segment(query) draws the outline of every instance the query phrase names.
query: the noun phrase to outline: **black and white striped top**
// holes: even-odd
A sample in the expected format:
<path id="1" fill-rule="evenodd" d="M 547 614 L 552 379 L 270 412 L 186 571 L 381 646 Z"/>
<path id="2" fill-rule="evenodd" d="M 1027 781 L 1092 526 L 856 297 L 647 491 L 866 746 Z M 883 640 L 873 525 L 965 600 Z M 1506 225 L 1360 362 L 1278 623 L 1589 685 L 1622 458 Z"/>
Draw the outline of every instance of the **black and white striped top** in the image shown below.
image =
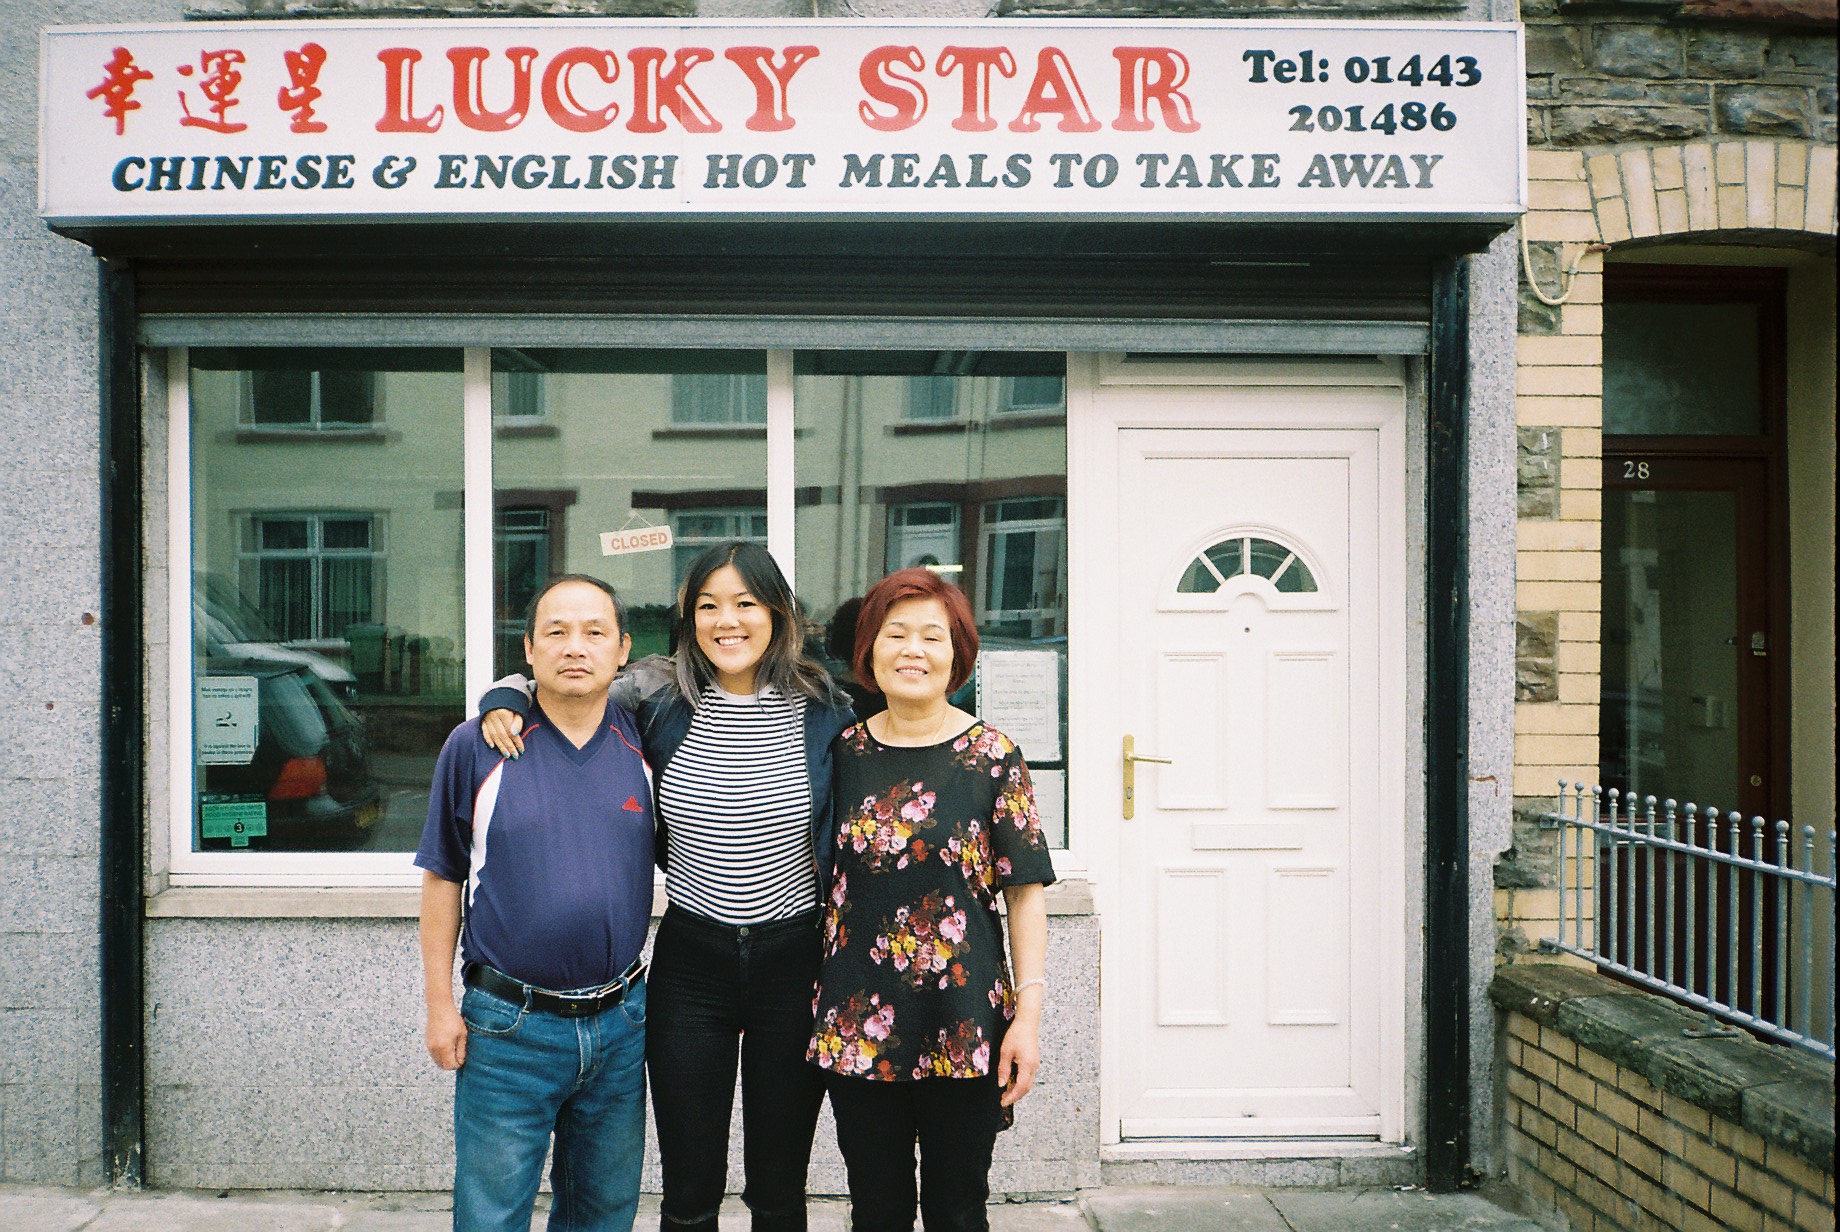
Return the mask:
<path id="1" fill-rule="evenodd" d="M 701 695 L 688 732 L 659 782 L 658 800 L 667 828 L 668 857 L 665 888 L 673 905 L 727 924 L 743 925 L 787 918 L 815 908 L 819 899 L 810 831 L 810 798 L 803 737 L 804 699 L 788 699 L 770 688 L 754 696 L 734 696 L 712 685 Z"/>

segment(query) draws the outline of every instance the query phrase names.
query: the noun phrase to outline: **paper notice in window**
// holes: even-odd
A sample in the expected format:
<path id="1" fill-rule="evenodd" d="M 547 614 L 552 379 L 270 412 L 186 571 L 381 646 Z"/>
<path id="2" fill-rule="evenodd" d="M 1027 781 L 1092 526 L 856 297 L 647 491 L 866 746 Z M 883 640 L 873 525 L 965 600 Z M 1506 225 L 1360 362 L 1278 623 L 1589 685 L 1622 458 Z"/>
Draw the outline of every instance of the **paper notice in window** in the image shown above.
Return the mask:
<path id="1" fill-rule="evenodd" d="M 246 765 L 254 760 L 259 733 L 258 682 L 254 676 L 224 676 L 203 678 L 197 682 L 195 718 L 197 762 L 202 765 Z"/>
<path id="2" fill-rule="evenodd" d="M 1029 762 L 1056 762 L 1061 761 L 1059 655 L 1054 651 L 984 650 L 978 657 L 977 707 L 980 717 L 1016 742 Z"/>

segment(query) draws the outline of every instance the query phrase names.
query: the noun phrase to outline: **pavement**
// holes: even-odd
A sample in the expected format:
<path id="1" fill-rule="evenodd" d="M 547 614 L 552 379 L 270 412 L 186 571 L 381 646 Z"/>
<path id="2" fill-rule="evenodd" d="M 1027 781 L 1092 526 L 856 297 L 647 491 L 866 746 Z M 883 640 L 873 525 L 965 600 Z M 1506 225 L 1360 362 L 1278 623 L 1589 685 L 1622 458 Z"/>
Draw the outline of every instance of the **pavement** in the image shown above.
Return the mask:
<path id="1" fill-rule="evenodd" d="M 1065 1199 L 993 1205 L 990 1209 L 991 1232 L 1541 1232 L 1539 1224 L 1476 1193 L 1432 1195 L 1419 1190 L 1321 1190 L 1154 1186 L 1092 1188 Z M 450 1220 L 447 1195 L 264 1191 L 117 1191 L 0 1185 L 0 1232 L 448 1232 Z M 810 1232 L 848 1232 L 848 1206 L 842 1201 L 812 1200 Z M 723 1210 L 727 1227 L 737 1232 L 747 1227 L 745 1208 L 732 1198 Z M 642 1199 L 641 1229 L 655 1228 L 656 1198 Z M 540 1210 L 532 1228 L 540 1232 L 547 1222 Z"/>

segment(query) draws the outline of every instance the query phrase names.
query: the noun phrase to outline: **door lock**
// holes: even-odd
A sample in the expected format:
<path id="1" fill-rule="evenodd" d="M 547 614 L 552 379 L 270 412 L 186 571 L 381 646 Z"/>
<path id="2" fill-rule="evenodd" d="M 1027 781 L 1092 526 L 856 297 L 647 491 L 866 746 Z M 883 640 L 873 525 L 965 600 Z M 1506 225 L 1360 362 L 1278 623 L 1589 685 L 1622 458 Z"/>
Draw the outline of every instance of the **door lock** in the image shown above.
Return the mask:
<path id="1" fill-rule="evenodd" d="M 1128 733 L 1123 736 L 1122 751 L 1123 773 L 1123 791 L 1122 814 L 1124 819 L 1129 820 L 1134 817 L 1135 805 L 1135 765 L 1139 762 L 1168 765 L 1173 763 L 1173 759 L 1135 753 L 1135 737 Z"/>
<path id="2" fill-rule="evenodd" d="M 1767 657 L 1767 635 L 1762 632 L 1752 632 L 1749 638 L 1749 645 L 1750 653 L 1755 657 Z"/>

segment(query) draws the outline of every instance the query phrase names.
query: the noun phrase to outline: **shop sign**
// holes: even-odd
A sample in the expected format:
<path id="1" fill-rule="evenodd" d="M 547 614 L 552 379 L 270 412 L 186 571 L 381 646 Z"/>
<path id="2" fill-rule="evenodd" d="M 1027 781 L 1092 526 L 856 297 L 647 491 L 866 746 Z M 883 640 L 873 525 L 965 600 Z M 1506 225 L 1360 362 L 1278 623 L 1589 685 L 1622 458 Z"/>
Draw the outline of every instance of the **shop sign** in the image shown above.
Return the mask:
<path id="1" fill-rule="evenodd" d="M 1524 203 L 1524 96 L 1521 34 L 1517 25 L 1355 22 L 790 22 L 761 23 L 560 20 L 260 22 L 49 29 L 42 40 L 41 212 L 52 222 L 530 217 L 670 213 L 1069 215 L 1218 215 L 1249 218 L 1513 218 Z"/>
<path id="2" fill-rule="evenodd" d="M 600 538 L 602 553 L 607 556 L 631 554 L 667 549 L 673 546 L 675 536 L 669 527 L 645 526 L 601 533 Z"/>

